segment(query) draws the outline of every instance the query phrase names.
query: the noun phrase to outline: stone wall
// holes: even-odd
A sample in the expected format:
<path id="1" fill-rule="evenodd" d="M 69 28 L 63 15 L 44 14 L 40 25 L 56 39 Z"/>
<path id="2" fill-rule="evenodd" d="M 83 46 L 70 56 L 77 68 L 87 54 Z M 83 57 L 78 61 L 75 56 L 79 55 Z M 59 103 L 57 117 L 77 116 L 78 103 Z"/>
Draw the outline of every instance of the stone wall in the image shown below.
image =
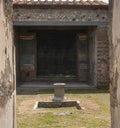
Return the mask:
<path id="1" fill-rule="evenodd" d="M 97 26 L 96 33 L 96 48 L 97 56 L 96 54 L 97 69 L 97 87 L 105 87 L 107 86 L 108 88 L 109 82 L 109 48 L 108 33 L 108 27 L 106 26 L 99 26 L 98 28 Z"/>
<path id="2" fill-rule="evenodd" d="M 92 9 L 88 10 L 84 9 L 63 9 L 65 8 L 61 9 L 39 9 L 23 8 L 14 8 L 14 21 L 79 21 L 84 22 L 97 21 L 104 22 L 108 21 L 108 13 L 107 9 L 103 10 L 98 9 L 94 10 Z"/>
<path id="3" fill-rule="evenodd" d="M 0 127 L 3 128 L 14 128 L 15 124 L 15 119 L 14 121 L 15 115 L 15 104 L 14 106 L 15 98 L 15 61 L 14 56 L 15 52 L 13 40 L 13 34 L 12 17 L 12 4 L 11 0 L 0 0 Z"/>

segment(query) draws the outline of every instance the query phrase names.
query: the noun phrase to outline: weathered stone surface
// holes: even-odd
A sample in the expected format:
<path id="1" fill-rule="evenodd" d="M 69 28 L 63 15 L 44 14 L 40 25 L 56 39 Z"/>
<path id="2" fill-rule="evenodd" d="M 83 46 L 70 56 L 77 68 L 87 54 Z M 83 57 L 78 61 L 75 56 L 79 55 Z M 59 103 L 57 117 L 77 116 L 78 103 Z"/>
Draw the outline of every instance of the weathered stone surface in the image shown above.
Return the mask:
<path id="1" fill-rule="evenodd" d="M 14 21 L 84 21 L 82 22 L 87 21 L 100 21 L 104 22 L 108 21 L 108 11 L 106 10 L 98 10 L 100 9 L 96 10 L 78 9 L 37 9 L 21 8 L 15 8 L 14 6 Z"/>
<path id="2" fill-rule="evenodd" d="M 80 106 L 78 101 L 64 101 L 60 102 L 38 102 L 37 106 L 38 105 L 37 107 L 40 108 L 40 107 L 47 108 L 53 108 L 66 107 L 76 107 L 78 109 L 82 109 L 81 106 Z"/>
<path id="3" fill-rule="evenodd" d="M 108 31 L 108 27 L 106 26 L 99 26 L 98 28 L 97 26 L 96 33 L 96 43 L 97 57 L 96 55 L 97 61 L 96 59 L 97 63 L 97 87 L 99 88 L 103 87 L 107 87 L 106 85 L 110 84 L 109 83 L 109 48 L 108 33 L 107 35 Z"/>
<path id="4" fill-rule="evenodd" d="M 1 0 L 0 3 L 0 127 L 3 128 L 14 128 L 14 112 L 15 108 L 14 107 L 15 89 L 15 61 L 14 57 L 15 51 L 14 47 L 13 38 L 12 14 L 12 4 L 11 0 Z"/>
<path id="5" fill-rule="evenodd" d="M 54 96 L 53 101 L 58 101 L 59 102 L 64 100 L 64 89 L 66 84 L 64 83 L 54 83 Z"/>
<path id="6" fill-rule="evenodd" d="M 112 128 L 119 128 L 120 126 L 120 120 L 119 122 L 120 116 L 120 85 L 119 87 L 120 81 L 120 28 L 119 30 L 120 26 L 120 17 L 119 13 L 120 7 L 120 1 L 118 0 L 110 0 L 110 19 L 111 17 L 110 22 L 111 20 L 110 25 L 109 33 L 110 35 L 110 88 L 111 94 L 110 92 L 111 102 L 111 107 L 112 123 Z"/>

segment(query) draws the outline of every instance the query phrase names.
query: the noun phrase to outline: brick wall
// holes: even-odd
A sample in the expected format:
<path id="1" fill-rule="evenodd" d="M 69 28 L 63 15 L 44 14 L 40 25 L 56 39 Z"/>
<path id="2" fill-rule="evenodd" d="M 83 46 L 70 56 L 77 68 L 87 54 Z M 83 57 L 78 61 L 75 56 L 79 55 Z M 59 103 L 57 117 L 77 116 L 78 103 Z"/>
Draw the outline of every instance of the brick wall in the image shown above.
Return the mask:
<path id="1" fill-rule="evenodd" d="M 107 30 L 109 29 L 105 26 L 99 26 L 98 28 L 97 26 L 96 33 L 96 40 L 97 56 L 97 86 L 99 87 L 103 87 L 108 86 L 109 82 L 109 44 Z"/>

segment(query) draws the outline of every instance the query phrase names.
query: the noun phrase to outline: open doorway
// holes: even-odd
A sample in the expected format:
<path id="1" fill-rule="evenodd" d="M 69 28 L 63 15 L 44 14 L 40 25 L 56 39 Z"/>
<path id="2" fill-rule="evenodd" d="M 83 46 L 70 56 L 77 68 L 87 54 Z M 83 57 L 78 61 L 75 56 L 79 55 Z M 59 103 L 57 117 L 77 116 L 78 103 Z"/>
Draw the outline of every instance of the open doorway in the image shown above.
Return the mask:
<path id="1" fill-rule="evenodd" d="M 46 31 L 39 31 L 37 34 L 37 77 L 52 77 L 57 78 L 55 77 L 64 78 L 76 78 L 77 76 L 77 72 L 76 61 L 77 57 L 76 48 L 76 33 L 72 31 L 60 30 L 48 30 Z"/>
<path id="2" fill-rule="evenodd" d="M 50 29 L 42 28 L 37 28 L 33 27 L 29 28 L 25 27 L 27 28 L 21 28 L 21 30 L 19 31 L 17 47 L 17 76 L 20 76 L 18 81 L 29 81 L 31 82 L 36 80 L 42 82 L 42 81 L 46 81 L 59 82 L 57 81 L 66 82 L 80 82 L 88 84 L 86 85 L 92 84 L 90 85 L 95 85 L 95 65 L 95 49 L 94 44 L 95 46 L 94 34 L 89 35 L 92 33 L 93 29 L 89 29 L 88 27 L 78 28 L 48 28 Z"/>

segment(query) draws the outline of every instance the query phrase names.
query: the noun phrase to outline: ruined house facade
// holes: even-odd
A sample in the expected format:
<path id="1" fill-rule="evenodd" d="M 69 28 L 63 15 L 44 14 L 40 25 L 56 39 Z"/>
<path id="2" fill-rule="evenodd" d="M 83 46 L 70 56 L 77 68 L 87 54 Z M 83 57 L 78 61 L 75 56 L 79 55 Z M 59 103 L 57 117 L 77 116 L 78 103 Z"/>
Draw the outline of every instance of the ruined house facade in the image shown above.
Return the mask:
<path id="1" fill-rule="evenodd" d="M 63 81 L 70 80 L 68 81 L 76 80 L 74 81 L 84 82 L 90 85 L 97 87 L 108 87 L 109 79 L 109 50 L 108 33 L 107 35 L 108 27 L 108 4 L 105 3 L 98 0 L 90 1 L 91 0 L 85 1 L 82 0 L 78 1 L 60 1 L 26 0 L 13 0 L 14 14 L 15 45 L 16 45 L 16 65 L 17 81 L 29 81 L 40 80 L 38 81 L 47 80 L 54 80 Z"/>
<path id="2" fill-rule="evenodd" d="M 0 0 L 0 127 L 3 128 L 15 128 L 15 94 L 16 96 L 15 89 L 16 78 L 15 69 L 15 49 L 13 39 L 13 32 L 12 15 L 12 0 Z"/>

